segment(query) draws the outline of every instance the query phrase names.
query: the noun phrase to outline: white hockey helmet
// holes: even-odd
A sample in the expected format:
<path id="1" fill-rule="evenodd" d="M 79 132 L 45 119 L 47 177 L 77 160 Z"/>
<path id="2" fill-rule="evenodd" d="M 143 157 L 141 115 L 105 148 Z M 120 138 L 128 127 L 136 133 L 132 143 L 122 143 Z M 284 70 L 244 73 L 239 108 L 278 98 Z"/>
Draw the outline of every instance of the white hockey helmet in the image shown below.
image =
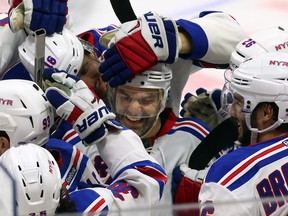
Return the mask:
<path id="1" fill-rule="evenodd" d="M 77 75 L 81 68 L 83 62 L 84 54 L 84 50 L 82 44 L 76 35 L 75 35 L 69 30 L 64 28 L 62 33 L 54 33 L 53 35 L 45 37 L 45 67 L 51 67 L 56 68 L 60 70 L 64 70 L 70 74 Z M 29 72 L 32 79 L 33 79 L 34 75 L 35 48 L 34 37 L 30 34 L 25 40 L 18 48 L 19 54 L 20 59 L 22 63 Z"/>
<path id="2" fill-rule="evenodd" d="M 237 44 L 236 49 L 232 52 L 230 60 L 230 68 L 233 70 L 240 66 L 238 65 L 243 62 L 247 59 L 258 54 L 269 52 L 281 52 L 288 53 L 288 47 L 287 49 L 288 39 L 288 31 L 283 28 L 279 26 L 274 26 L 257 32 L 246 38 Z"/>
<path id="3" fill-rule="evenodd" d="M 259 133 L 277 128 L 280 124 L 288 122 L 288 117 L 287 113 L 288 107 L 288 54 L 284 53 L 265 53 L 253 57 L 247 60 L 243 63 L 233 72 L 230 84 L 230 87 L 233 93 L 236 93 L 242 96 L 244 100 L 244 104 L 243 113 L 244 111 L 247 126 L 252 132 Z M 257 105 L 262 102 L 273 102 L 279 107 L 278 119 L 273 125 L 265 129 L 261 130 L 252 127 L 250 122 L 251 118 L 251 114 Z"/>
<path id="4" fill-rule="evenodd" d="M 0 130 L 6 132 L 10 139 L 10 145 L 14 145 L 24 143 L 34 143 L 40 145 L 44 145 L 48 141 L 50 129 L 54 122 L 54 116 L 52 107 L 46 98 L 44 93 L 38 85 L 32 81 L 16 79 L 9 80 L 0 80 Z"/>
<path id="5" fill-rule="evenodd" d="M 0 163 L 10 174 L 14 178 L 16 187 L 16 200 L 12 200 L 16 203 L 17 215 L 54 215 L 60 200 L 60 191 L 62 186 L 60 170 L 55 160 L 49 151 L 42 147 L 30 143 L 12 147 L 5 152 L 0 158 Z M 2 172 L 0 172 L 1 180 L 1 202 L 3 203 L 11 202 L 13 201 L 6 198 L 8 197 L 12 197 L 12 188 L 6 187 L 7 178 Z M 9 203 L 5 205 L 9 207 Z"/>

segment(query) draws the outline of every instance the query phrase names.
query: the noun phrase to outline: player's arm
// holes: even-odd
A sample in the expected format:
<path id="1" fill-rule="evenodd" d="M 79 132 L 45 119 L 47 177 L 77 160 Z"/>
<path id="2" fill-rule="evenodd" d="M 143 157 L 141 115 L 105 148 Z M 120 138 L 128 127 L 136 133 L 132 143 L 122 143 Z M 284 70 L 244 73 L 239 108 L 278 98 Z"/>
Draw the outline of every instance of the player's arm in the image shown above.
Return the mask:
<path id="1" fill-rule="evenodd" d="M 117 206 L 123 208 L 137 206 L 144 203 L 149 206 L 155 205 L 158 202 L 162 195 L 164 185 L 167 181 L 167 177 L 162 167 L 157 163 L 155 159 L 146 152 L 141 140 L 133 131 L 123 128 L 114 121 L 115 116 L 108 110 L 103 103 L 92 94 L 87 86 L 78 78 L 62 71 L 58 71 L 54 69 L 45 69 L 43 74 L 50 77 L 50 81 L 53 80 L 58 83 L 58 87 L 48 87 L 45 92 L 46 96 L 56 110 L 57 114 L 71 124 L 76 131 L 86 144 L 92 145 L 96 144 L 103 161 L 106 163 L 113 178 L 113 182 L 108 188 L 101 190 L 97 190 L 97 194 L 103 197 L 103 202 L 108 206 Z M 58 88 L 62 85 L 61 89 Z"/>
<path id="2" fill-rule="evenodd" d="M 10 29 L 8 23 L 8 15 L 4 13 L 0 13 L 0 36 L 1 34 L 0 41 L 0 78 L 1 78 L 4 72 L 19 61 L 18 52 L 18 47 L 24 40 L 26 36 L 26 35 L 24 31 L 16 32 L 18 33 L 13 33 Z"/>
<path id="3" fill-rule="evenodd" d="M 251 206 L 257 206 L 257 204 L 252 202 L 247 198 L 248 196 L 241 198 L 225 187 L 219 184 L 220 183 L 211 182 L 209 183 L 204 183 L 201 187 L 199 195 L 200 209 L 200 215 L 207 216 L 224 216 L 237 215 L 241 216 L 248 215 L 257 215 L 257 212 L 250 212 L 254 208 L 247 209 L 247 202 L 251 202 Z"/>
<path id="4" fill-rule="evenodd" d="M 186 59 L 203 61 L 204 62 L 217 65 L 220 67 L 222 66 L 226 68 L 229 62 L 231 53 L 235 48 L 239 41 L 246 37 L 245 32 L 236 20 L 228 14 L 223 12 L 217 11 L 212 12 L 204 11 L 197 16 L 189 20 L 180 19 L 176 21 L 180 33 L 186 32 L 180 37 L 182 44 L 182 49 L 180 53 L 180 57 Z"/>

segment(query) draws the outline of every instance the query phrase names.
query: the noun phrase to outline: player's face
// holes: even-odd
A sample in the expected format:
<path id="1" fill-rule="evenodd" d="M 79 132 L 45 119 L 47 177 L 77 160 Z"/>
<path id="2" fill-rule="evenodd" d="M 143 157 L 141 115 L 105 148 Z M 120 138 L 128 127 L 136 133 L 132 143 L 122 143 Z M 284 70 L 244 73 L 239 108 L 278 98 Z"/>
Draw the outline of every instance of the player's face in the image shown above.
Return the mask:
<path id="1" fill-rule="evenodd" d="M 107 94 L 107 83 L 105 82 L 101 79 L 101 75 L 99 71 L 100 62 L 96 60 L 96 59 L 89 55 L 84 55 L 84 58 L 82 67 L 79 75 L 78 75 L 80 79 L 81 79 L 91 87 L 97 94 L 100 98 L 106 98 Z"/>
<path id="2" fill-rule="evenodd" d="M 233 102 L 230 106 L 229 111 L 230 116 L 235 118 L 234 119 L 237 121 L 238 125 L 238 141 L 244 145 L 246 145 L 250 143 L 250 140 L 251 132 L 246 125 L 245 116 L 244 112 L 242 111 L 244 107 L 244 101 L 243 97 L 238 94 L 234 94 L 234 98 Z"/>
<path id="3" fill-rule="evenodd" d="M 151 129 L 158 118 L 158 115 L 160 111 L 161 106 L 161 102 L 163 99 L 163 91 L 158 89 L 151 89 L 137 88 L 129 86 L 125 86 L 118 87 L 115 94 L 115 111 L 117 116 L 117 120 L 121 122 L 125 126 L 131 129 L 135 132 L 141 137 L 145 134 Z"/>
<path id="4" fill-rule="evenodd" d="M 3 136 L 4 137 L 0 137 L 0 156 L 6 151 L 10 148 L 10 142 L 7 138 Z"/>

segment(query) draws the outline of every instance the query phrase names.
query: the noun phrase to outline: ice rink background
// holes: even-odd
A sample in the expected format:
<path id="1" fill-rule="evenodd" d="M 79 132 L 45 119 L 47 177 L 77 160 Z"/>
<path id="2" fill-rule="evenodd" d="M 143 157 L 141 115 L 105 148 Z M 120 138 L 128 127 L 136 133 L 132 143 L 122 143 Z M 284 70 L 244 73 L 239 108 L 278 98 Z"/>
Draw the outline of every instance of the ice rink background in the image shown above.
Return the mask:
<path id="1" fill-rule="evenodd" d="M 253 32 L 267 27 L 276 25 L 287 26 L 288 14 L 288 0 L 203 0 L 199 1 L 193 0 L 179 0 L 175 1 L 169 0 L 130 0 L 136 14 L 139 15 L 148 11 L 153 10 L 165 16 L 173 17 L 174 19 L 183 18 L 189 19 L 203 10 L 221 10 L 227 12 L 237 19 L 248 35 Z M 75 33 L 79 33 L 93 27 L 103 27 L 111 23 L 119 24 L 119 22 L 113 11 L 109 0 L 69 0 L 69 10 L 72 15 L 73 21 L 73 29 Z M 187 91 L 194 92 L 199 87 L 204 87 L 210 90 L 223 85 L 223 70 L 204 69 L 191 75 L 185 88 L 183 93 L 184 95 Z M 0 12 L 4 12 L 8 10 L 7 0 L 0 0 Z"/>

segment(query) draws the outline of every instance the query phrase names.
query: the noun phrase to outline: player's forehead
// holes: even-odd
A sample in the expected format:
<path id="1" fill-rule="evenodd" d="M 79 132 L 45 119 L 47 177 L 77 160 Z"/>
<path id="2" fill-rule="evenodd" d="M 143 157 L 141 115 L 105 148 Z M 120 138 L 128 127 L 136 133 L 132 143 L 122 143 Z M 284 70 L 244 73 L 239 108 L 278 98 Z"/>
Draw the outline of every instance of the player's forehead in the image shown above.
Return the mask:
<path id="1" fill-rule="evenodd" d="M 131 86 L 127 85 L 122 85 L 117 88 L 117 93 L 120 93 L 133 96 L 134 95 L 136 94 L 141 95 L 150 95 L 159 94 L 159 93 L 161 89 L 142 88 L 138 87 Z"/>

